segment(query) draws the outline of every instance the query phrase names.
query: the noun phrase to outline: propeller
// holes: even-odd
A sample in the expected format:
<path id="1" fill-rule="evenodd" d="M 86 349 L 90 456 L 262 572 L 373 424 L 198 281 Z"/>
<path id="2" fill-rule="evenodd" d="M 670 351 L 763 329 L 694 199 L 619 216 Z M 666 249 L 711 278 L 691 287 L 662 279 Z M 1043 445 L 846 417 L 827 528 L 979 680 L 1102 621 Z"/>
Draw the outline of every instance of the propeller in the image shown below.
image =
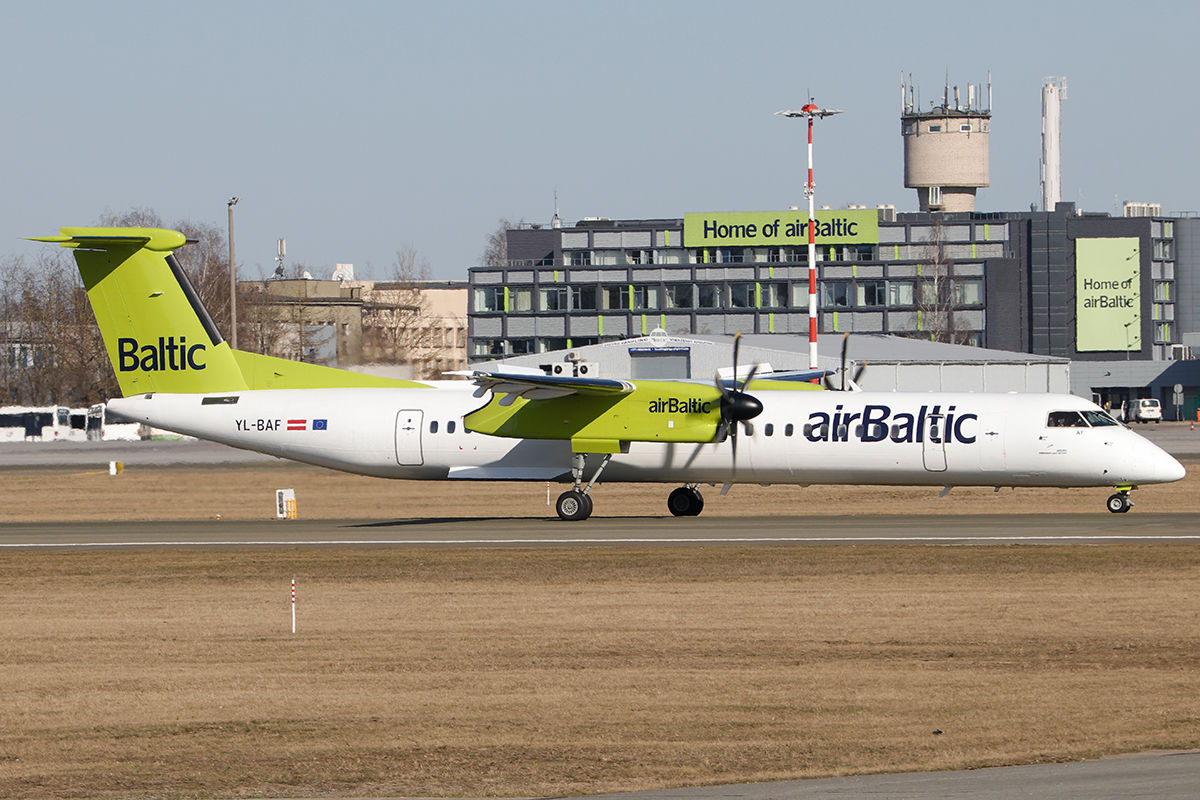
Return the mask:
<path id="1" fill-rule="evenodd" d="M 761 402 L 756 398 L 746 393 L 744 389 L 753 379 L 758 370 L 758 364 L 754 365 L 744 380 L 738 383 L 737 372 L 741 331 L 734 335 L 733 352 L 733 388 L 729 389 L 725 386 L 718 373 L 715 379 L 716 385 L 722 394 L 720 408 L 721 417 L 715 441 L 722 441 L 728 436 L 731 440 L 733 467 L 736 471 L 736 458 L 738 431 L 738 423 L 748 421 L 759 415 L 763 409 Z"/>
<path id="2" fill-rule="evenodd" d="M 844 333 L 841 351 L 841 363 L 839 371 L 840 384 L 839 388 L 834 386 L 828 375 L 824 376 L 824 383 L 827 389 L 834 391 L 860 390 L 858 383 L 867 366 L 867 361 L 860 362 L 853 376 L 850 380 L 851 388 L 847 389 L 847 371 L 848 333 Z"/>

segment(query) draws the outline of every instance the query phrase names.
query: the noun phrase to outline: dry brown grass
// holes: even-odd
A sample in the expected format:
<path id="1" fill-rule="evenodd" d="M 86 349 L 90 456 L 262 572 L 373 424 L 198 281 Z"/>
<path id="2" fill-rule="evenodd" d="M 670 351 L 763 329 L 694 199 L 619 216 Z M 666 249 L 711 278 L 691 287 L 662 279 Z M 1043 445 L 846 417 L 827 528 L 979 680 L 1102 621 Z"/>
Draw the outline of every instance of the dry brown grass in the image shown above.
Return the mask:
<path id="1" fill-rule="evenodd" d="M 0 521 L 79 520 L 168 520 L 212 518 L 219 513 L 225 519 L 262 519 L 274 516 L 274 490 L 295 487 L 303 519 L 385 519 L 447 517 L 552 517 L 544 483 L 468 483 L 397 481 L 359 476 L 282 462 L 278 464 L 213 467 L 130 467 L 120 477 L 110 477 L 105 469 L 38 468 L 0 470 Z M 940 500 L 937 487 L 772 486 L 738 485 L 724 498 L 714 489 L 705 489 L 705 516 L 760 514 L 796 515 L 905 513 L 938 514 L 1011 513 L 1102 513 L 1110 489 L 1005 489 L 998 493 L 986 488 L 959 488 Z M 603 484 L 595 490 L 596 516 L 664 516 L 669 484 Z M 1200 512 L 1200 465 L 1190 464 L 1188 477 L 1178 483 L 1143 487 L 1133 494 L 1139 511 Z M 566 487 L 552 485 L 552 498 Z"/>
<path id="2" fill-rule="evenodd" d="M 1200 701 L 1197 694 L 1200 548 L 1184 545 L 1086 547 L 857 547 L 540 550 L 325 550 L 9 553 L 0 554 L 0 797 L 298 796 L 340 791 L 368 795 L 551 795 L 686 784 L 1025 762 L 1146 749 L 1200 747 Z M 290 636 L 286 587 L 294 574 L 299 584 L 299 634 Z"/>

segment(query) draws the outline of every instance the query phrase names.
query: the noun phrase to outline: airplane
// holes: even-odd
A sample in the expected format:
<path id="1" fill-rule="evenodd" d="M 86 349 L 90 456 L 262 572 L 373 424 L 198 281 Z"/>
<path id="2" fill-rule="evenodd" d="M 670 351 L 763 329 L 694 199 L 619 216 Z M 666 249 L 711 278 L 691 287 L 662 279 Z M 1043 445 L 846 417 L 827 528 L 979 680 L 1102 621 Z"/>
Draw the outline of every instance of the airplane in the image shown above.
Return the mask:
<path id="1" fill-rule="evenodd" d="M 72 249 L 122 393 L 107 405 L 121 416 L 167 430 L 275 456 L 358 474 L 400 479 L 546 481 L 570 483 L 556 503 L 557 516 L 570 522 L 589 518 L 598 480 L 679 484 L 668 496 L 667 507 L 674 516 L 695 516 L 703 510 L 702 484 L 721 486 L 723 495 L 736 483 L 811 485 L 828 484 L 942 486 L 1031 487 L 1115 487 L 1106 507 L 1115 514 L 1130 511 L 1130 491 L 1140 485 L 1182 480 L 1186 472 L 1177 460 L 1082 398 L 1064 394 L 863 392 L 842 370 L 842 388 L 749 373 L 732 381 L 625 380 L 474 370 L 467 380 L 402 381 L 233 350 L 221 335 L 173 253 L 189 242 L 179 233 L 158 228 L 66 228 L 37 240 Z M 739 374 L 734 337 L 734 376 Z M 785 377 L 813 378 L 821 372 Z"/>

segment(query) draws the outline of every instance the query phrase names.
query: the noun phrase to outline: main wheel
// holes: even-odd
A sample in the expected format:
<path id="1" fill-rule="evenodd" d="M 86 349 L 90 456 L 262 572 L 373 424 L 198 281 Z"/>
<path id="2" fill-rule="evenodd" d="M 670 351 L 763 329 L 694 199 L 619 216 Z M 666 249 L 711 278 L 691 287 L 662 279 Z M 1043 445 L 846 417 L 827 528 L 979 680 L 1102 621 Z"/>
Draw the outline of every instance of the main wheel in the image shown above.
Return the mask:
<path id="1" fill-rule="evenodd" d="M 674 489 L 668 497 L 668 510 L 675 516 L 697 516 L 703 508 L 703 499 L 698 490 L 687 486 Z"/>
<path id="2" fill-rule="evenodd" d="M 575 521 L 587 519 L 590 515 L 592 510 L 592 502 L 588 496 L 577 490 L 569 490 L 559 496 L 556 503 L 556 510 L 561 520 L 568 521 Z"/>
<path id="3" fill-rule="evenodd" d="M 1132 504 L 1126 494 L 1121 493 L 1117 493 L 1110 496 L 1107 501 L 1107 507 L 1110 512 L 1115 513 L 1123 513 L 1128 512 Z"/>

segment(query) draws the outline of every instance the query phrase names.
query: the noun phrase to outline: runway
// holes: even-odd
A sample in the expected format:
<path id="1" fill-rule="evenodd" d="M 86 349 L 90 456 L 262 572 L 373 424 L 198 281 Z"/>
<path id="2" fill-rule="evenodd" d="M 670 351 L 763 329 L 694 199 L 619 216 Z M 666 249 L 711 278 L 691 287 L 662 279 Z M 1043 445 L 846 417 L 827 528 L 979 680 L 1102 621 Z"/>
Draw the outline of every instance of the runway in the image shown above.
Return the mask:
<path id="1" fill-rule="evenodd" d="M 212 520 L 165 522 L 11 523 L 0 525 L 0 550 L 62 548 L 327 547 L 338 546 L 409 547 L 522 547 L 848 545 L 958 546 L 965 545 L 1062 545 L 1134 543 L 1193 544 L 1200 542 L 1200 528 L 1200 514 L 1134 513 L 1117 515 L 1101 512 L 1086 514 L 860 516 L 799 518 L 759 517 L 742 518 L 596 517 L 583 522 L 566 523 L 554 518 L 529 519 L 469 517 L 384 521 L 340 520 L 268 520 L 246 521 Z"/>
<path id="2" fill-rule="evenodd" d="M 928 798 L 984 800 L 1016 800 L 1033 797 L 1063 800 L 1122 800 L 1135 797 L 1163 800 L 1183 800 L 1200 796 L 1200 750 L 1148 753 L 1077 762 L 992 768 L 971 770 L 896 774 L 719 786 L 611 794 L 559 800 L 782 800 L 824 800 L 828 798 L 882 797 L 891 800 L 924 800 Z"/>

